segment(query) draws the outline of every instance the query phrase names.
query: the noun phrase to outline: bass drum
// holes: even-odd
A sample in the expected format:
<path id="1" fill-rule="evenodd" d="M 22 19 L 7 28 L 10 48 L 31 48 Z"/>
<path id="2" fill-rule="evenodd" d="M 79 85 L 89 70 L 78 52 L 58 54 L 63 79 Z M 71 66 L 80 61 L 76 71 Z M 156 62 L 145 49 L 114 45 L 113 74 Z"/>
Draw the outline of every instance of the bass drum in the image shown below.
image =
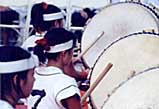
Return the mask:
<path id="1" fill-rule="evenodd" d="M 104 50 L 98 58 L 92 70 L 92 72 L 90 72 L 90 78 L 91 85 L 94 83 L 100 72 L 104 70 L 105 65 L 109 63 L 109 62 L 113 64 L 113 66 L 108 73 L 92 93 L 91 96 L 94 101 L 96 106 L 101 109 L 101 107 L 104 102 L 118 85 L 132 76 L 146 68 L 149 68 L 156 65 L 159 65 L 159 49 L 158 51 L 159 43 L 159 34 L 149 33 L 136 33 L 123 37 L 122 37 L 117 40 L 113 42 L 106 48 Z"/>
<path id="2" fill-rule="evenodd" d="M 156 32 L 158 32 L 159 28 L 158 27 L 159 20 L 157 18 L 156 14 L 153 10 L 146 6 L 140 3 L 130 2 L 123 2 L 114 4 L 108 6 L 95 16 L 93 18 L 89 24 L 87 26 L 83 34 L 82 39 L 81 48 L 82 52 L 86 51 L 92 44 L 92 43 L 96 42 L 83 56 L 83 58 L 86 64 L 91 68 L 95 62 L 97 58 L 101 53 L 105 47 L 118 38 L 121 37 L 137 32 L 140 32 L 144 30 L 153 30 Z M 104 31 L 104 34 L 100 37 L 98 41 L 96 41 L 100 35 L 103 33 Z"/>
<path id="3" fill-rule="evenodd" d="M 114 92 L 109 98 L 103 105 L 102 109 L 159 109 L 159 86 L 158 88 L 159 81 L 158 76 L 159 78 L 159 69 L 158 67 L 154 68 L 150 68 L 145 70 L 146 71 L 141 72 L 137 75 L 131 78 L 126 81 L 114 91 Z"/>

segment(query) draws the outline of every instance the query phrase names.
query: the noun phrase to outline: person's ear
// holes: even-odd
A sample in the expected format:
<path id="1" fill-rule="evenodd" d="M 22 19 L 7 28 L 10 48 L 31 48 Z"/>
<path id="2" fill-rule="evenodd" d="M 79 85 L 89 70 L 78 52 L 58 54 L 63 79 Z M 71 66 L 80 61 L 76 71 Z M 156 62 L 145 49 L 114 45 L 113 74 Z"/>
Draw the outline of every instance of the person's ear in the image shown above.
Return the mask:
<path id="1" fill-rule="evenodd" d="M 60 26 L 59 22 L 57 20 L 54 22 L 54 26 L 57 28 L 61 27 Z"/>
<path id="2" fill-rule="evenodd" d="M 62 53 L 61 51 L 57 58 L 59 59 L 63 59 L 64 55 L 63 51 Z"/>
<path id="3" fill-rule="evenodd" d="M 16 74 L 13 78 L 13 82 L 16 87 L 17 84 L 17 79 L 18 75 Z"/>
<path id="4" fill-rule="evenodd" d="M 35 28 L 34 29 L 37 33 L 41 34 L 42 32 L 41 28 L 38 26 Z"/>
<path id="5" fill-rule="evenodd" d="M 62 51 L 61 54 L 62 57 L 66 57 L 65 56 L 67 52 L 66 51 Z"/>
<path id="6" fill-rule="evenodd" d="M 17 73 L 13 78 L 14 85 L 17 86 L 17 81 L 18 77 Z M 24 85 L 25 81 L 21 79 L 19 80 L 20 84 L 20 88 L 21 87 Z"/>

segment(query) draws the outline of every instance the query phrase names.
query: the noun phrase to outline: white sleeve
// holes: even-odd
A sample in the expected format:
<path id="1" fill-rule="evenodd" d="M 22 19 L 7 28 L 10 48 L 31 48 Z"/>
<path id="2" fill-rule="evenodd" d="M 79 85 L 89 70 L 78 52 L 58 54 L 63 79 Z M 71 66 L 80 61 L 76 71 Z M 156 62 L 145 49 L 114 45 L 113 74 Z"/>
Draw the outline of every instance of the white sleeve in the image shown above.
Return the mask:
<path id="1" fill-rule="evenodd" d="M 1 109 L 13 109 L 11 105 L 8 103 L 4 101 L 0 100 L 0 105 Z"/>
<path id="2" fill-rule="evenodd" d="M 76 94 L 80 96 L 80 93 L 76 82 L 75 79 L 71 78 L 65 78 L 64 80 L 64 78 L 60 80 L 63 82 L 60 82 L 59 79 L 57 85 L 59 86 L 55 88 L 57 89 L 53 92 L 55 92 L 55 99 L 57 104 L 61 106 L 62 106 L 61 101 L 62 100 L 70 97 Z"/>
<path id="3" fill-rule="evenodd" d="M 30 47 L 34 47 L 36 44 L 35 43 L 36 39 L 37 39 L 39 38 L 34 36 L 36 35 L 33 35 L 31 36 L 25 40 L 21 46 L 22 48 L 28 51 L 29 46 Z"/>
<path id="4" fill-rule="evenodd" d="M 26 42 L 25 40 L 21 46 L 21 48 L 25 49 L 26 51 L 27 49 L 28 51 Z"/>

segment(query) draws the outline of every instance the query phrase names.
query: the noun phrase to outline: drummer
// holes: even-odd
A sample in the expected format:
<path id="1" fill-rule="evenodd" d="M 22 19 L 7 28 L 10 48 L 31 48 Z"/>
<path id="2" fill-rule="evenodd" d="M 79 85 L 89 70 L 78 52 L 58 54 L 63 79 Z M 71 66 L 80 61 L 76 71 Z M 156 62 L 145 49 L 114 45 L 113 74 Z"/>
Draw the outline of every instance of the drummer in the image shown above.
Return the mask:
<path id="1" fill-rule="evenodd" d="M 41 3 L 37 4 L 36 3 L 33 7 L 31 13 L 31 21 L 36 31 L 36 34 L 31 36 L 23 43 L 22 48 L 23 48 L 32 52 L 33 52 L 33 48 L 36 44 L 35 43 L 36 40 L 41 39 L 42 39 L 44 35 L 45 35 L 47 31 L 53 28 L 59 28 L 64 26 L 63 22 L 64 18 L 64 15 L 62 11 L 57 7 L 53 5 L 50 5 L 44 2 Z M 71 62 L 69 66 L 65 66 L 65 72 L 68 72 L 68 76 L 69 75 L 77 79 L 77 80 L 86 79 L 87 79 L 87 77 L 88 73 L 84 71 L 80 72 L 77 72 L 74 68 L 72 63 Z M 45 62 L 41 60 L 40 61 L 41 65 L 45 64 Z"/>
<path id="2" fill-rule="evenodd" d="M 36 33 L 34 33 L 36 34 L 31 36 L 22 44 L 22 48 L 23 48 L 29 51 L 33 51 L 33 47 L 36 45 L 35 42 L 37 40 L 43 38 L 43 37 L 48 30 L 52 28 L 56 28 L 63 27 L 63 23 L 64 15 L 62 11 L 57 7 L 53 5 L 48 4 L 44 2 L 40 2 L 42 3 L 35 4 L 32 8 L 31 13 L 31 23 L 32 23 Z"/>
<path id="3" fill-rule="evenodd" d="M 39 103 L 40 104 L 36 105 L 38 109 L 66 109 L 81 109 L 80 99 L 80 95 L 78 87 L 76 82 L 75 79 L 65 74 L 64 67 L 70 63 L 71 63 L 73 54 L 73 40 L 74 34 L 62 28 L 57 28 L 51 30 L 47 32 L 43 39 L 39 40 L 36 41 L 37 44 L 34 49 L 34 53 L 39 57 L 40 61 L 44 61 L 47 59 L 48 61 L 46 65 L 47 66 L 37 68 L 35 71 L 35 75 L 36 81 L 34 86 L 33 91 L 42 90 L 46 93 L 46 94 Z M 33 104 L 30 105 L 35 108 L 36 108 L 34 104 L 38 102 L 31 102 L 34 101 L 39 101 L 36 99 L 36 95 L 31 96 L 28 101 Z"/>
<path id="4" fill-rule="evenodd" d="M 35 58 L 28 52 L 19 47 L 9 46 L 1 46 L 0 49 L 0 79 L 1 83 L 0 98 L 0 108 L 3 109 L 11 109 L 15 108 L 20 98 L 24 98 L 28 97 L 31 92 L 35 78 L 33 77 L 34 73 L 34 69 L 37 64 L 38 64 Z"/>
<path id="5" fill-rule="evenodd" d="M 83 27 L 89 23 L 94 15 L 97 14 L 95 12 L 96 10 L 95 9 L 93 10 L 89 8 L 86 8 L 82 9 L 83 10 L 73 12 L 71 18 L 71 22 L 72 26 Z M 82 33 L 82 31 L 81 30 L 77 30 L 74 32 L 76 35 L 77 39 L 79 43 L 81 43 Z"/>

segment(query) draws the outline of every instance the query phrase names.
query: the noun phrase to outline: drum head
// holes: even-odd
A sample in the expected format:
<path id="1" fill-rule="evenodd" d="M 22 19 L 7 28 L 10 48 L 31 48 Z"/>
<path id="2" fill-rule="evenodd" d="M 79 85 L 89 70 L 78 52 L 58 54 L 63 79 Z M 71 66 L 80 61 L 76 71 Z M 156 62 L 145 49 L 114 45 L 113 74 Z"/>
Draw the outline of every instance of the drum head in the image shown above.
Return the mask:
<path id="1" fill-rule="evenodd" d="M 143 33 L 145 34 L 140 33 L 138 34 L 134 34 L 124 37 L 123 37 L 116 41 L 112 43 L 109 47 L 105 49 L 99 57 L 91 73 L 91 84 L 95 81 L 101 71 L 103 71 L 106 64 L 110 62 L 114 65 L 113 66 L 106 76 L 103 79 L 93 92 L 91 94 L 97 107 L 101 107 L 104 101 L 112 92 L 117 86 L 128 78 L 132 76 L 134 72 L 132 71 L 139 72 L 146 68 L 150 68 L 151 67 L 159 64 L 159 57 L 158 59 L 159 53 L 159 49 L 158 51 L 159 43 L 159 35 L 155 34 Z"/>
<path id="2" fill-rule="evenodd" d="M 85 51 L 99 36 L 103 31 L 104 33 L 104 34 L 84 55 L 83 57 L 86 63 L 90 67 L 92 67 L 97 58 L 106 46 L 118 38 L 121 37 L 137 32 L 140 32 L 144 30 L 150 30 L 154 29 L 157 33 L 158 31 L 158 20 L 154 13 L 147 8 L 143 5 L 131 2 L 128 2 L 124 3 L 119 3 L 108 6 L 95 16 L 93 18 L 89 24 L 87 26 L 83 34 L 82 39 L 82 51 Z"/>
<path id="3" fill-rule="evenodd" d="M 113 93 L 105 104 L 104 103 L 103 109 L 158 109 L 159 107 L 159 86 L 158 88 L 159 81 L 158 76 L 159 78 L 159 68 L 154 68 L 135 76 L 127 81 L 125 81 L 123 85 L 122 85 Z"/>

